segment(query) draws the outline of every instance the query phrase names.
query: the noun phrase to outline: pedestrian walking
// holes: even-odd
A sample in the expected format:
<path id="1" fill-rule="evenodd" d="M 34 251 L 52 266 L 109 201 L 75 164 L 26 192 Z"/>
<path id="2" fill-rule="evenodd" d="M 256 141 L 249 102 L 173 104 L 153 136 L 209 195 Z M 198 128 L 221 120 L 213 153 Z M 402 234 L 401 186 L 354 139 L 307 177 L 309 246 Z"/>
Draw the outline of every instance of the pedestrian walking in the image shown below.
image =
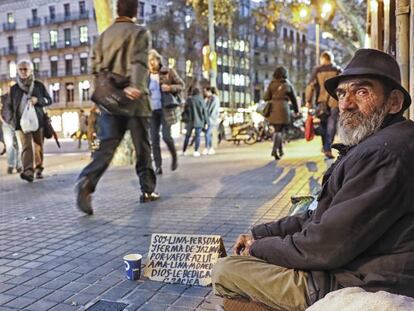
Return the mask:
<path id="1" fill-rule="evenodd" d="M 136 152 L 136 160 L 135 171 L 139 178 L 142 194 L 139 201 L 143 203 L 159 199 L 160 195 L 154 191 L 156 186 L 156 178 L 151 161 L 151 149 L 149 133 L 151 112 L 151 106 L 147 88 L 148 56 L 150 41 L 150 36 L 147 29 L 134 23 L 134 19 L 137 14 L 138 2 L 134 0 L 117 0 L 117 7 L 118 16 L 113 24 L 101 34 L 93 48 L 92 65 L 92 71 L 96 76 L 100 71 L 107 70 L 121 76 L 130 78 L 129 85 L 122 90 L 131 104 L 125 105 L 129 115 L 115 115 L 108 112 L 102 111 L 99 120 L 99 136 L 100 142 L 99 147 L 93 154 L 91 163 L 86 166 L 79 175 L 75 189 L 77 197 L 77 208 L 88 215 L 93 214 L 91 199 L 98 182 L 108 167 L 126 131 L 130 129 L 132 141 Z"/>
<path id="2" fill-rule="evenodd" d="M 88 117 L 87 130 L 87 134 L 89 150 L 92 150 L 92 147 L 97 137 L 98 131 L 98 122 L 99 112 L 96 104 L 93 104 L 91 108 L 90 113 Z"/>
<path id="3" fill-rule="evenodd" d="M 320 65 L 313 70 L 312 76 L 306 88 L 306 106 L 309 108 L 315 107 L 315 115 L 320 121 L 320 127 L 322 143 L 322 149 L 325 157 L 330 159 L 334 158 L 331 151 L 331 146 L 334 140 L 336 133 L 339 114 L 338 102 L 326 91 L 324 84 L 325 81 L 338 75 L 341 73 L 341 69 L 334 64 L 334 58 L 332 52 L 326 51 L 320 55 Z M 314 94 L 316 98 L 315 106 L 312 105 Z"/>
<path id="4" fill-rule="evenodd" d="M 288 73 L 286 68 L 282 66 L 276 68 L 273 74 L 273 78 L 264 95 L 264 100 L 271 103 L 269 116 L 267 118 L 268 122 L 274 127 L 273 144 L 271 155 L 278 161 L 284 154 L 283 149 L 283 130 L 291 123 L 291 106 L 297 115 L 299 112 L 294 88 L 288 78 Z M 289 105 L 290 100 L 291 105 Z"/>
<path id="5" fill-rule="evenodd" d="M 185 106 L 185 112 L 188 116 L 188 121 L 186 125 L 186 133 L 183 146 L 183 156 L 186 152 L 186 150 L 193 131 L 195 131 L 195 146 L 193 156 L 198 157 L 201 155 L 199 151 L 200 143 L 200 139 L 201 131 L 208 126 L 208 120 L 209 120 L 206 107 L 200 90 L 198 87 L 194 87 L 190 89 L 191 96 L 188 97 Z"/>
<path id="6" fill-rule="evenodd" d="M 172 157 L 171 170 L 174 171 L 178 168 L 178 162 L 176 149 L 174 141 L 171 135 L 171 125 L 166 117 L 166 113 L 170 113 L 170 110 L 179 109 L 179 104 L 181 104 L 180 94 L 185 85 L 183 81 L 178 75 L 174 69 L 163 65 L 162 56 L 155 50 L 149 51 L 149 89 L 151 97 L 152 107 L 151 130 L 152 150 L 156 168 L 155 173 L 159 175 L 162 174 L 162 160 L 160 144 L 160 129 L 162 132 L 162 137 L 167 146 Z M 167 107 L 171 105 L 175 105 L 178 107 Z M 174 99 L 177 103 L 171 103 Z"/>
<path id="7" fill-rule="evenodd" d="M 2 135 L 3 149 L 0 154 L 6 153 L 7 165 L 6 174 L 13 174 L 14 169 L 18 173 L 22 173 L 22 166 L 20 152 L 21 154 L 21 146 L 16 134 L 15 128 L 10 124 L 5 121 L 6 118 L 5 113 L 5 104 L 8 94 L 4 94 L 1 98 L 1 112 L 0 116 Z"/>
<path id="8" fill-rule="evenodd" d="M 11 87 L 9 96 L 7 97 L 5 105 L 5 122 L 11 125 L 13 129 L 17 131 L 21 145 L 21 159 L 23 170 L 20 175 L 21 178 L 29 182 L 33 182 L 34 178 L 40 179 L 43 178 L 43 147 L 44 139 L 43 135 L 44 115 L 44 107 L 51 105 L 52 101 L 43 83 L 35 79 L 33 72 L 33 63 L 29 60 L 20 60 L 17 65 L 17 83 Z M 34 107 L 37 119 L 38 126 L 37 130 L 28 132 L 23 132 L 20 123 L 23 112 L 30 107 Z M 19 168 L 18 162 L 16 162 L 16 168 Z M 13 145 L 14 141 L 9 143 Z"/>
<path id="9" fill-rule="evenodd" d="M 217 88 L 208 86 L 203 89 L 207 112 L 208 118 L 208 126 L 205 135 L 205 148 L 203 151 L 203 155 L 214 155 L 215 153 L 212 140 L 213 132 L 218 127 L 219 121 L 219 116 L 220 112 L 219 111 L 220 105 Z"/>
<path id="10" fill-rule="evenodd" d="M 82 108 L 79 113 L 79 128 L 77 137 L 78 139 L 78 148 L 80 149 L 81 147 L 83 136 L 86 136 L 87 138 L 88 128 L 88 118 L 85 114 L 84 110 Z"/>

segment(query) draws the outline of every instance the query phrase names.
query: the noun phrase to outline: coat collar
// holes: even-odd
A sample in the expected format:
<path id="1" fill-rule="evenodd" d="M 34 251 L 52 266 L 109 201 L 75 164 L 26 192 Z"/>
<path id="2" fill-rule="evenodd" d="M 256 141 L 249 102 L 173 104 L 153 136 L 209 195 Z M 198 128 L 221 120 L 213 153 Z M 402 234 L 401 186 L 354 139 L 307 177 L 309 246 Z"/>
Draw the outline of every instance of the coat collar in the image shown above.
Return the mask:
<path id="1" fill-rule="evenodd" d="M 134 22 L 131 18 L 124 16 L 120 16 L 115 19 L 115 23 L 125 22 L 134 23 Z"/>

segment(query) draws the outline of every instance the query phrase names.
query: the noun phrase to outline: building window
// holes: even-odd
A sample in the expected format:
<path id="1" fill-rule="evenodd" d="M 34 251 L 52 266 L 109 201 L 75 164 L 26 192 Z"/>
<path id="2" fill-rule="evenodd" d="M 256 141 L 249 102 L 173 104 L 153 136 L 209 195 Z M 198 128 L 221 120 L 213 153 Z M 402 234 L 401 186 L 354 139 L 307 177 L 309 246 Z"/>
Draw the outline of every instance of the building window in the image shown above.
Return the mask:
<path id="1" fill-rule="evenodd" d="M 87 101 L 91 98 L 89 96 L 90 82 L 87 80 L 79 82 L 79 88 L 81 96 L 81 100 L 83 101 Z"/>
<path id="2" fill-rule="evenodd" d="M 67 46 L 71 46 L 71 30 L 70 28 L 66 28 L 65 30 L 64 28 L 64 41 L 65 47 Z"/>
<path id="3" fill-rule="evenodd" d="M 53 49 L 54 48 L 57 46 L 58 36 L 58 31 L 56 30 L 52 30 L 49 32 L 50 40 L 50 45 Z"/>
<path id="4" fill-rule="evenodd" d="M 79 1 L 79 12 L 82 16 L 83 15 L 87 12 L 86 11 L 85 1 Z"/>
<path id="5" fill-rule="evenodd" d="M 32 44 L 33 50 L 37 50 L 40 49 L 40 33 L 36 32 L 34 33 L 32 33 Z"/>
<path id="6" fill-rule="evenodd" d="M 145 10 L 145 2 L 140 1 L 138 7 L 138 15 L 140 18 L 144 18 Z"/>
<path id="7" fill-rule="evenodd" d="M 69 59 L 65 59 L 65 72 L 67 76 L 71 76 L 73 73 L 72 59 L 71 58 Z"/>
<path id="8" fill-rule="evenodd" d="M 88 26 L 80 26 L 79 31 L 79 36 L 81 45 L 82 44 L 86 44 L 88 41 Z"/>
<path id="9" fill-rule="evenodd" d="M 13 24 L 15 22 L 14 15 L 13 13 L 7 13 L 7 23 L 9 24 Z"/>
<path id="10" fill-rule="evenodd" d="M 175 34 L 171 33 L 169 33 L 169 43 L 174 46 L 176 42 L 176 38 Z"/>
<path id="11" fill-rule="evenodd" d="M 52 77 L 56 77 L 58 74 L 58 60 L 56 59 L 51 59 L 51 64 L 50 62 L 51 68 L 51 75 Z"/>
<path id="12" fill-rule="evenodd" d="M 59 102 L 60 84 L 58 83 L 53 83 L 50 87 L 52 95 L 52 99 L 53 103 L 57 103 Z"/>
<path id="13" fill-rule="evenodd" d="M 156 5 L 152 5 L 151 8 L 151 13 L 152 15 L 156 15 L 157 11 L 157 6 Z"/>
<path id="14" fill-rule="evenodd" d="M 36 76 L 38 76 L 40 71 L 40 59 L 38 58 L 36 58 L 32 60 L 33 65 L 34 69 L 33 69 L 35 77 Z"/>
<path id="15" fill-rule="evenodd" d="M 53 20 L 57 17 L 56 16 L 55 6 L 49 6 L 49 16 L 51 20 Z"/>
<path id="16" fill-rule="evenodd" d="M 193 75 L 193 68 L 192 61 L 190 60 L 186 60 L 186 74 L 188 77 L 192 77 Z"/>
<path id="17" fill-rule="evenodd" d="M 86 55 L 86 57 L 82 57 L 81 55 L 80 62 L 80 73 L 83 74 L 87 74 L 88 72 L 88 59 Z"/>
<path id="18" fill-rule="evenodd" d="M 64 15 L 65 19 L 68 18 L 70 18 L 71 13 L 70 10 L 70 3 L 65 3 L 64 6 Z"/>
<path id="19" fill-rule="evenodd" d="M 37 20 L 38 18 L 38 13 L 37 9 L 32 9 L 32 20 Z"/>
<path id="20" fill-rule="evenodd" d="M 283 39 L 287 39 L 288 35 L 288 30 L 285 28 L 283 28 Z"/>
<path id="21" fill-rule="evenodd" d="M 66 83 L 66 102 L 69 103 L 73 102 L 74 100 L 74 84 L 72 83 Z"/>
<path id="22" fill-rule="evenodd" d="M 10 78 L 16 78 L 17 68 L 15 61 L 11 61 L 8 63 L 9 73 Z"/>
<path id="23" fill-rule="evenodd" d="M 9 36 L 8 39 L 8 46 L 10 50 L 14 49 L 14 40 L 13 36 Z"/>

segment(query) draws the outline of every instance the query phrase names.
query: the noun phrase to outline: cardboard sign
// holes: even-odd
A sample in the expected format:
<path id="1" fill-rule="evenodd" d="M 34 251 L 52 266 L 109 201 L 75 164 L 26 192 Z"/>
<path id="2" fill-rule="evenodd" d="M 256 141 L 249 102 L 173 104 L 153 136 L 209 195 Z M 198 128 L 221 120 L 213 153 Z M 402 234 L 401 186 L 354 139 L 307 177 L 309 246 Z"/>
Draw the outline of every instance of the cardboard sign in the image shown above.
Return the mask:
<path id="1" fill-rule="evenodd" d="M 144 276 L 152 280 L 170 283 L 175 283 L 185 285 L 196 285 L 207 286 L 211 284 L 211 271 L 218 258 L 226 256 L 222 238 L 217 235 L 194 235 L 172 234 L 152 234 L 150 247 L 146 266 L 144 272 Z"/>

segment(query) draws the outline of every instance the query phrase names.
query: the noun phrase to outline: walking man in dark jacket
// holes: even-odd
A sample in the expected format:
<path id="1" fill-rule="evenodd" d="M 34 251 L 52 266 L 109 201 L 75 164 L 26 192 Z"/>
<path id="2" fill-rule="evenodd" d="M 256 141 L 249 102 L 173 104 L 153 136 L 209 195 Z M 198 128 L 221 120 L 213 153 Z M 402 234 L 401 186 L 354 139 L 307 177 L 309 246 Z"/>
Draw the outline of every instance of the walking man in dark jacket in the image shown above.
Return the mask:
<path id="1" fill-rule="evenodd" d="M 327 91 L 323 85 L 326 80 L 336 76 L 341 72 L 340 68 L 333 64 L 333 56 L 330 52 L 326 51 L 321 54 L 320 59 L 321 65 L 315 68 L 306 89 L 306 104 L 308 108 L 312 108 L 312 100 L 314 95 L 316 95 L 316 99 L 315 114 L 320 120 L 321 135 L 323 151 L 326 158 L 334 158 L 331 151 L 331 144 L 333 143 L 336 133 L 337 125 L 339 114 L 338 103 Z"/>
<path id="2" fill-rule="evenodd" d="M 338 134 L 343 144 L 336 146 L 340 153 L 339 158 L 325 174 L 316 210 L 311 214 L 307 213 L 283 218 L 277 221 L 253 227 L 252 234 L 241 235 L 236 242 L 234 250 L 236 255 L 219 260 L 213 271 L 213 282 L 215 293 L 230 298 L 245 297 L 280 310 L 302 310 L 330 292 L 340 288 L 357 286 L 372 292 L 381 290 L 414 297 L 414 191 L 414 122 L 404 119 L 403 112 L 411 103 L 410 95 L 400 83 L 400 72 L 398 64 L 393 57 L 380 51 L 371 49 L 362 49 L 357 51 L 342 74 L 326 81 L 325 86 L 330 95 L 338 100 L 340 112 Z"/>
<path id="3" fill-rule="evenodd" d="M 130 78 L 130 86 L 125 88 L 124 92 L 129 99 L 135 101 L 135 105 L 129 106 L 131 110 L 130 116 L 113 115 L 102 111 L 99 121 L 99 136 L 100 142 L 99 149 L 94 152 L 92 162 L 84 168 L 80 175 L 75 189 L 77 194 L 77 207 L 83 212 L 89 215 L 93 214 L 91 203 L 91 195 L 94 191 L 99 180 L 109 165 L 119 144 L 123 138 L 126 130 L 130 130 L 136 153 L 136 172 L 139 177 L 142 194 L 140 198 L 141 203 L 159 199 L 159 194 L 154 192 L 156 184 L 156 177 L 152 165 L 149 132 L 151 112 L 151 107 L 147 88 L 148 54 L 150 38 L 149 33 L 144 27 L 136 25 L 132 20 L 137 14 L 138 0 L 117 0 L 117 12 L 119 16 L 111 26 L 101 34 L 93 49 L 92 66 L 94 75 L 104 69 Z"/>
<path id="4" fill-rule="evenodd" d="M 20 60 L 17 66 L 17 83 L 10 89 L 10 93 L 6 100 L 5 107 L 5 121 L 13 126 L 19 136 L 21 144 L 21 158 L 23 169 L 19 177 L 28 182 L 33 182 L 34 178 L 40 179 L 43 178 L 43 145 L 44 141 L 43 132 L 43 126 L 44 112 L 43 108 L 52 104 L 51 99 L 43 83 L 35 79 L 33 72 L 33 65 L 30 60 Z M 37 131 L 27 132 L 23 132 L 20 125 L 20 121 L 24 111 L 29 105 L 34 106 L 39 125 Z"/>

